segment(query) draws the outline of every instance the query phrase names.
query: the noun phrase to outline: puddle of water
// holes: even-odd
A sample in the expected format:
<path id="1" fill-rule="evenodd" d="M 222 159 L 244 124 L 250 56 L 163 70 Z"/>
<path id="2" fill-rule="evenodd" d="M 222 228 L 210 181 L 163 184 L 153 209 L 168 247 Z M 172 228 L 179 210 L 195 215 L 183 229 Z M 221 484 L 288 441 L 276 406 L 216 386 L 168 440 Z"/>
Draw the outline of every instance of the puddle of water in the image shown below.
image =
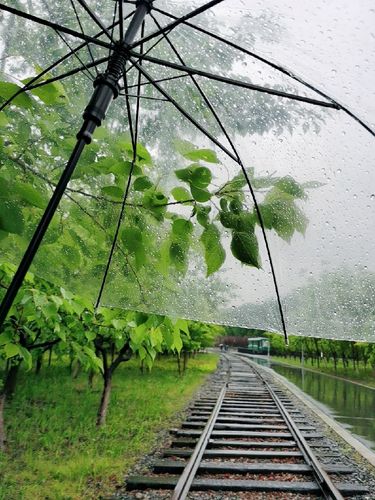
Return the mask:
<path id="1" fill-rule="evenodd" d="M 275 371 L 289 380 L 317 402 L 323 411 L 338 422 L 355 436 L 364 444 L 375 452 L 375 390 L 370 388 L 363 387 L 359 385 L 324 374 L 313 372 L 299 368 L 280 365 L 276 363 L 272 363 L 271 368 Z M 265 358 L 252 358 L 259 363 L 268 365 L 268 360 Z"/>

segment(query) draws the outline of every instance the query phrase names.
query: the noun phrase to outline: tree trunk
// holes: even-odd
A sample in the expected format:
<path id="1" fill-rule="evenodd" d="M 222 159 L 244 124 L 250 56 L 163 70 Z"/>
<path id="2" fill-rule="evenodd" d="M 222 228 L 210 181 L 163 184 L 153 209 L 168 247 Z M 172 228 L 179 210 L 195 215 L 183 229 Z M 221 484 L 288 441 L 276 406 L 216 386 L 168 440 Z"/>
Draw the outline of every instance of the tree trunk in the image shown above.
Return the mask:
<path id="1" fill-rule="evenodd" d="M 179 375 L 181 375 L 181 364 L 180 355 L 177 355 L 177 359 L 178 371 Z"/>
<path id="2" fill-rule="evenodd" d="M 44 352 L 42 350 L 38 355 L 36 361 L 35 373 L 38 375 L 39 374 L 42 367 L 43 361 L 43 356 Z"/>
<path id="3" fill-rule="evenodd" d="M 93 387 L 93 383 L 95 374 L 94 370 L 90 370 L 88 376 L 88 385 L 91 390 Z"/>
<path id="4" fill-rule="evenodd" d="M 6 398 L 4 393 L 3 392 L 0 396 L 0 451 L 5 451 L 6 436 L 5 431 L 4 418 L 4 414 L 5 400 Z"/>
<path id="5" fill-rule="evenodd" d="M 6 440 L 4 418 L 4 411 L 6 400 L 10 399 L 14 392 L 16 384 L 18 371 L 20 366 L 20 362 L 16 364 L 10 364 L 9 369 L 5 372 L 4 382 L 2 390 L 0 394 L 0 450 L 5 451 L 5 446 Z"/>
<path id="6" fill-rule="evenodd" d="M 104 374 L 104 382 L 102 394 L 99 409 L 98 411 L 96 425 L 99 427 L 104 424 L 106 420 L 106 416 L 110 398 L 112 382 L 112 375 L 109 371 L 108 373 Z"/>
<path id="7" fill-rule="evenodd" d="M 53 349 L 52 346 L 49 350 L 48 363 L 48 367 L 50 367 L 51 366 L 52 356 Z"/>
<path id="8" fill-rule="evenodd" d="M 75 379 L 77 378 L 80 372 L 81 366 L 81 364 L 79 360 L 76 363 L 76 364 L 73 369 L 72 378 Z"/>
<path id="9" fill-rule="evenodd" d="M 187 351 L 184 351 L 183 356 L 183 373 L 185 373 L 187 367 L 188 357 L 189 355 Z"/>

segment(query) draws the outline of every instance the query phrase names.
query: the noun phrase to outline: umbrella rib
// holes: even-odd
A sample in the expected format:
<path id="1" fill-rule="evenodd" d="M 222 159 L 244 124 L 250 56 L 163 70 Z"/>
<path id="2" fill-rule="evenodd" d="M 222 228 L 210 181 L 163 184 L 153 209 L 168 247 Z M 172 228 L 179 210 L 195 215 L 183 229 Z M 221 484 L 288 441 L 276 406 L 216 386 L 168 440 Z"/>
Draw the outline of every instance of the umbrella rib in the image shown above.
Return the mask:
<path id="1" fill-rule="evenodd" d="M 375 137 L 375 131 L 360 118 L 346 107 L 346 106 L 338 102 L 338 101 L 297 75 L 293 71 L 286 68 L 281 65 L 271 61 L 263 57 L 256 53 L 238 45 L 233 42 L 222 37 L 204 28 L 195 25 L 187 21 L 183 21 L 183 24 L 191 28 L 207 35 L 241 52 L 260 61 L 265 64 L 282 73 L 313 91 L 322 97 L 328 100 L 333 104 L 336 105 L 336 109 L 341 110 L 347 114 L 356 121 L 372 135 Z M 155 7 L 152 9 L 170 18 L 176 20 L 179 18 L 159 8 Z"/>
<path id="2" fill-rule="evenodd" d="M 119 26 L 120 40 L 123 40 L 124 36 L 124 32 L 123 13 L 123 4 L 122 0 L 116 0 L 115 3 L 115 10 L 117 6 L 118 3 L 119 9 Z"/>
<path id="3" fill-rule="evenodd" d="M 130 48 L 134 48 L 150 40 L 155 37 L 173 29 L 182 23 L 200 14 L 214 6 L 222 2 L 224 0 L 211 0 L 211 1 L 190 12 L 190 13 L 178 18 L 173 22 L 167 25 L 161 29 L 154 32 L 142 38 L 136 42 L 130 45 Z"/>
<path id="4" fill-rule="evenodd" d="M 52 22 L 38 17 L 15 8 L 0 3 L 0 10 L 5 11 L 39 24 L 49 27 L 53 29 L 67 34 L 79 39 L 81 39 L 94 44 L 100 46 L 104 47 L 108 49 L 111 48 L 111 43 L 100 40 L 90 36 L 81 34 L 81 33 L 64 26 Z"/>
<path id="5" fill-rule="evenodd" d="M 284 314 L 282 306 L 280 293 L 270 248 L 263 220 L 252 184 L 244 165 L 241 160 L 237 150 L 227 131 L 211 103 L 192 74 L 190 75 L 192 80 L 215 118 L 233 150 L 233 151 L 237 158 L 236 162 L 239 164 L 249 189 L 260 224 L 262 233 L 266 248 L 268 258 L 270 265 L 272 277 L 278 305 L 281 321 L 285 341 L 289 340 L 288 339 Z M 176 49 L 173 44 L 169 39 L 167 35 L 164 35 L 167 41 L 182 64 L 184 64 L 183 60 Z M 157 21 L 151 13 L 152 20 L 158 25 Z"/>
<path id="6" fill-rule="evenodd" d="M 260 224 L 271 269 L 272 276 L 277 299 L 280 316 L 285 340 L 287 341 L 287 336 L 285 320 L 281 300 L 279 289 L 268 240 L 264 224 L 254 190 L 249 177 L 236 148 L 229 134 L 220 119 L 213 106 L 192 74 L 190 76 L 193 82 L 212 113 L 232 148 L 234 153 L 237 157 L 237 162 L 241 168 L 249 189 Z M 181 64 L 185 64 L 182 57 L 180 55 L 174 45 L 169 39 L 168 35 L 164 34 L 165 38 L 175 54 L 178 58 Z M 159 28 L 159 23 L 152 14 L 150 14 L 155 23 Z"/>
<path id="7" fill-rule="evenodd" d="M 29 90 L 30 86 L 34 84 L 38 80 L 58 66 L 67 59 L 83 48 L 87 46 L 90 42 L 84 42 L 66 54 L 53 63 L 34 77 L 25 85 L 4 102 L 0 107 L 0 112 L 14 100 L 20 94 Z M 97 38 L 103 34 L 102 30 L 93 37 Z M 116 26 L 118 23 L 117 21 L 112 24 L 109 28 L 110 29 Z M 126 16 L 126 19 L 133 15 L 133 12 Z"/>
<path id="8" fill-rule="evenodd" d="M 59 81 L 73 75 L 84 71 L 89 68 L 97 66 L 104 63 L 108 61 L 109 57 L 108 56 L 99 59 L 93 62 L 71 70 L 67 72 L 48 79 L 41 82 L 30 85 L 24 90 L 31 90 L 47 85 L 56 81 Z M 19 89 L 22 90 L 24 89 Z"/>
<path id="9" fill-rule="evenodd" d="M 129 127 L 133 148 L 133 156 L 129 173 L 125 190 L 117 223 L 115 234 L 112 243 L 105 270 L 96 303 L 95 308 L 99 307 L 109 271 L 116 246 L 121 226 L 123 219 L 129 192 L 136 159 L 139 121 L 140 98 L 139 100 L 140 92 L 141 75 L 139 72 L 138 77 L 138 88 L 137 92 L 138 96 L 136 107 L 135 125 L 133 128 L 133 123 L 129 98 L 126 94 L 126 106 L 128 115 Z M 123 72 L 125 89 L 127 95 L 127 80 L 126 71 Z M 143 20 L 142 27 L 141 36 L 143 36 L 145 23 Z M 140 48 L 142 54 L 143 48 L 143 43 Z"/>
<path id="10" fill-rule="evenodd" d="M 186 78 L 190 75 L 184 74 L 180 74 L 182 75 L 178 75 L 171 77 L 154 80 L 157 83 L 168 81 L 170 81 L 181 78 Z M 142 81 L 141 86 L 145 86 L 152 85 L 152 83 L 150 82 L 143 82 Z M 138 85 L 132 85 L 128 86 L 128 90 L 129 89 L 136 87 Z M 123 90 L 122 88 L 121 90 Z"/>
<path id="11" fill-rule="evenodd" d="M 236 162 L 238 161 L 235 155 L 232 153 L 219 141 L 208 131 L 201 125 L 171 96 L 154 80 L 144 68 L 137 63 L 131 58 L 131 62 L 156 89 L 172 104 L 176 107 L 176 109 L 207 137 L 215 144 L 233 160 Z"/>
<path id="12" fill-rule="evenodd" d="M 206 95 L 197 81 L 194 76 L 190 74 L 190 78 L 205 102 L 225 136 L 231 146 L 234 153 L 237 157 L 239 162 L 239 157 L 237 152 L 231 139 L 214 108 Z M 172 50 L 175 54 L 182 65 L 186 65 L 183 59 L 174 45 L 167 34 L 163 34 L 163 35 Z M 150 12 L 150 15 L 153 20 L 158 28 L 161 29 L 160 25 L 155 17 Z"/>
<path id="13" fill-rule="evenodd" d="M 323 101 L 282 91 L 245 82 L 218 75 L 198 69 L 155 58 L 150 56 L 144 55 L 142 58 L 147 61 L 152 63 L 180 71 L 184 71 L 190 75 L 195 75 L 204 77 L 216 81 L 243 88 L 273 95 L 284 98 L 286 98 L 324 107 L 340 109 L 339 105 L 335 103 Z M 139 58 L 140 54 L 131 50 L 130 54 Z"/>
<path id="14" fill-rule="evenodd" d="M 87 66 L 77 53 L 74 53 L 74 56 L 81 64 L 86 70 L 88 74 L 87 77 L 92 81 L 94 80 L 94 76 L 91 72 Z M 56 31 L 56 33 L 67 47 L 72 51 L 72 48 L 69 43 L 60 32 Z"/>
<path id="15" fill-rule="evenodd" d="M 75 5 L 74 0 L 70 0 L 71 5 L 74 11 L 75 15 L 76 18 L 82 34 L 84 35 L 85 34 L 84 31 L 83 26 L 80 19 L 78 12 Z M 94 61 L 94 59 L 93 54 L 91 49 L 90 44 L 87 44 L 88 52 L 93 63 Z"/>
<path id="16" fill-rule="evenodd" d="M 107 36 L 111 42 L 115 42 L 114 41 L 109 31 L 103 24 L 93 11 L 90 8 L 87 4 L 85 0 L 77 0 L 78 2 L 91 18 L 97 25 Z"/>
<path id="17" fill-rule="evenodd" d="M 140 96 L 133 94 L 125 93 L 121 93 L 121 91 L 119 95 L 123 96 L 127 96 L 133 98 L 138 98 L 146 100 L 150 100 L 159 101 L 169 102 L 168 99 L 164 98 L 157 98 L 149 96 Z"/>
<path id="18" fill-rule="evenodd" d="M 263 221 L 261 216 L 259 207 L 248 175 L 241 161 L 235 156 L 207 131 L 191 116 L 161 87 L 157 84 L 147 72 L 134 61 L 132 61 L 134 66 L 154 85 L 156 89 L 170 101 L 181 113 L 186 118 L 191 122 L 205 135 L 219 147 L 224 152 L 240 166 L 243 172 L 251 194 L 257 214 L 258 214 L 263 236 L 264 238 L 273 278 L 282 325 L 284 336 L 287 341 L 287 336 L 285 320 L 283 312 L 279 290 L 274 267 Z"/>

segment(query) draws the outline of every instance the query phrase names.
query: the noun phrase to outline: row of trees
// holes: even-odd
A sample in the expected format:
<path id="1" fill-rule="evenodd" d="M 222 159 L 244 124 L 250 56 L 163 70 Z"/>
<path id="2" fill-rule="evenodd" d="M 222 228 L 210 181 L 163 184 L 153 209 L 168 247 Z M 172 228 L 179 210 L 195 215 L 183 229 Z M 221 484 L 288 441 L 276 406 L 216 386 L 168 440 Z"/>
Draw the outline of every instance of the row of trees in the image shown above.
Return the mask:
<path id="1" fill-rule="evenodd" d="M 350 368 L 357 369 L 362 366 L 365 368 L 370 367 L 375 370 L 375 343 L 346 341 L 292 336 L 289 339 L 289 346 L 286 346 L 284 341 L 279 335 L 267 333 L 271 343 L 271 354 L 279 356 L 289 356 L 302 361 L 302 357 L 306 360 L 310 360 L 312 365 L 319 367 L 322 362 L 332 362 L 336 371 L 340 360 L 344 368 Z"/>
<path id="2" fill-rule="evenodd" d="M 118 366 L 135 355 L 140 359 L 141 366 L 151 369 L 157 355 L 161 353 L 172 353 L 183 360 L 179 366 L 181 371 L 185 370 L 188 354 L 211 345 L 216 334 L 220 333 L 220 328 L 157 315 L 102 307 L 95 310 L 91 302 L 84 298 L 71 293 L 29 273 L 22 288 L 13 305 L 0 337 L 0 361 L 3 366 L 3 378 L 0 396 L 0 447 L 4 448 L 5 441 L 4 420 L 4 405 L 15 390 L 18 372 L 22 364 L 30 371 L 33 367 L 39 371 L 45 353 L 66 359 L 86 370 L 91 381 L 95 373 L 100 373 L 103 380 L 103 387 L 97 417 L 97 426 L 104 424 L 109 404 L 113 375 Z M 7 287 L 14 272 L 14 266 L 3 263 L 0 267 L 0 299 Z"/>
<path id="3" fill-rule="evenodd" d="M 312 365 L 319 367 L 322 362 L 332 362 L 336 371 L 340 361 L 344 368 L 348 368 L 359 369 L 361 366 L 365 368 L 372 367 L 375 371 L 375 343 L 338 340 L 296 336 L 289 336 L 289 345 L 286 345 L 283 336 L 278 334 L 256 329 L 249 329 L 229 326 L 225 328 L 225 335 L 221 336 L 217 338 L 217 343 L 224 343 L 233 347 L 247 347 L 249 337 L 267 337 L 270 341 L 270 354 L 275 356 L 290 357 L 296 359 L 310 361 Z"/>

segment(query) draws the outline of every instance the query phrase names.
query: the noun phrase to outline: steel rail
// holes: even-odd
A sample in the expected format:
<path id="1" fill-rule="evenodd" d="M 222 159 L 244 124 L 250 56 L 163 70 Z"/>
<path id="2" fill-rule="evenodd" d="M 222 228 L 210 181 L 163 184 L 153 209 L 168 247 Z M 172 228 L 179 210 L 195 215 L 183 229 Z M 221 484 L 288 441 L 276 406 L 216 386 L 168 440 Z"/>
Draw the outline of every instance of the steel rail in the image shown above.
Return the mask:
<path id="1" fill-rule="evenodd" d="M 218 416 L 227 391 L 231 369 L 230 359 L 224 356 L 229 365 L 226 380 L 220 392 L 215 405 L 192 454 L 179 479 L 174 489 L 171 500 L 183 500 L 186 498 L 201 462 L 205 451 L 208 444 Z"/>
<path id="2" fill-rule="evenodd" d="M 297 444 L 307 464 L 311 466 L 314 477 L 325 499 L 330 500 L 344 500 L 344 498 L 324 470 L 316 456 L 298 428 L 290 414 L 274 390 L 255 366 L 250 361 L 244 360 L 249 366 L 251 366 L 257 375 L 266 387 L 282 416 L 289 430 Z"/>

